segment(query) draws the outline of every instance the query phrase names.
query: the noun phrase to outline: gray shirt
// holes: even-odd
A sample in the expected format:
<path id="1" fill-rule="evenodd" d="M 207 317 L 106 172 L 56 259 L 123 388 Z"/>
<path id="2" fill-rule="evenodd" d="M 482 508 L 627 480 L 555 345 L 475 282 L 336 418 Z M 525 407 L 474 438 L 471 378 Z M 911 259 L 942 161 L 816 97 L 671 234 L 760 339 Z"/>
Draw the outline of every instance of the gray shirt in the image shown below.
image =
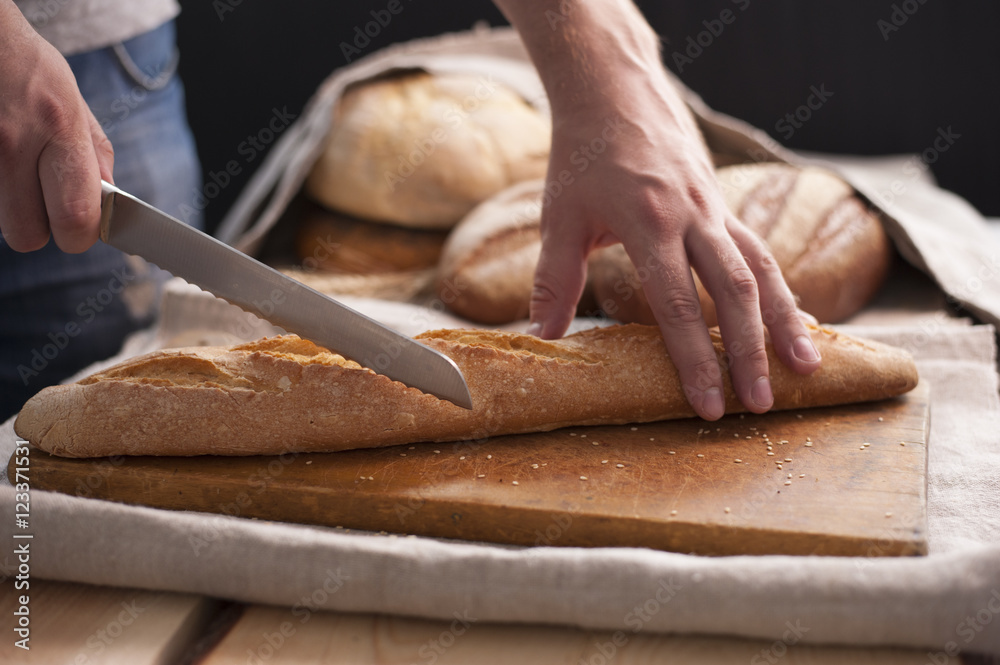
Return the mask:
<path id="1" fill-rule="evenodd" d="M 15 0 L 17 6 L 40 35 L 59 50 L 64 55 L 71 55 L 104 47 L 125 41 L 155 28 L 176 16 L 180 9 L 176 0 L 130 0 L 126 2 L 119 0 Z"/>

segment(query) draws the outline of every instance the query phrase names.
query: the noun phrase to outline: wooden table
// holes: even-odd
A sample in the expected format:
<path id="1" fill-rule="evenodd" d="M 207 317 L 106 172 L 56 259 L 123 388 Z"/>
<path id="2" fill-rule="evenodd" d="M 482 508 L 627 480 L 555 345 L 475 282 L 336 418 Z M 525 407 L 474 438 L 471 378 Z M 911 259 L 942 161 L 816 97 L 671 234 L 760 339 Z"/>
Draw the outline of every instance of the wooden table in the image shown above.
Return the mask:
<path id="1" fill-rule="evenodd" d="M 634 634 L 624 645 L 615 645 L 612 632 L 546 626 L 486 624 L 458 621 L 433 621 L 384 615 L 323 612 L 294 614 L 290 608 L 238 604 L 194 595 L 31 580 L 31 651 L 17 649 L 8 627 L 16 604 L 12 580 L 0 585 L 0 623 L 4 628 L 0 645 L 0 664 L 158 665 L 165 664 L 235 665 L 343 663 L 387 665 L 421 663 L 428 665 L 561 663 L 566 665 L 614 663 L 618 665 L 667 662 L 719 665 L 758 663 L 829 665 L 839 664 L 924 665 L 929 662 L 927 650 L 786 645 L 779 642 L 700 636 Z M 931 661 L 953 665 L 996 665 L 1000 660 L 972 656 Z"/>

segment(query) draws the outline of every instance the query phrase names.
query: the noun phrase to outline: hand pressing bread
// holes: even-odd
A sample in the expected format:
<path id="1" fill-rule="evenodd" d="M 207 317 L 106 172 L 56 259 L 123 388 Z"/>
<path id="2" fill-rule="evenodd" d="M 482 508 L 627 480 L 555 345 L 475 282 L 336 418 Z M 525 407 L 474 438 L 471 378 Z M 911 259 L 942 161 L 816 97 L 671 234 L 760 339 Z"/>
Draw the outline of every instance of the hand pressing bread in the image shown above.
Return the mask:
<path id="1" fill-rule="evenodd" d="M 68 457 L 120 455 L 247 455 L 334 451 L 420 442 L 480 439 L 497 435 L 551 430 L 568 426 L 622 424 L 692 417 L 693 412 L 657 327 L 634 324 L 587 330 L 553 342 L 522 334 L 475 330 L 438 330 L 416 338 L 454 359 L 466 377 L 476 408 L 468 411 L 375 373 L 296 336 L 282 336 L 235 346 L 163 350 L 135 358 L 73 384 L 47 388 L 28 401 L 15 422 L 16 433 L 47 452 Z M 899 349 L 812 326 L 809 333 L 824 359 L 823 367 L 809 376 L 798 375 L 776 359 L 771 343 L 767 344 L 776 409 L 790 409 L 882 399 L 902 394 L 914 388 L 919 378 L 910 355 Z M 729 413 L 744 411 L 725 372 L 725 407 Z M 719 362 L 726 367 L 726 355 L 717 331 L 711 333 Z"/>

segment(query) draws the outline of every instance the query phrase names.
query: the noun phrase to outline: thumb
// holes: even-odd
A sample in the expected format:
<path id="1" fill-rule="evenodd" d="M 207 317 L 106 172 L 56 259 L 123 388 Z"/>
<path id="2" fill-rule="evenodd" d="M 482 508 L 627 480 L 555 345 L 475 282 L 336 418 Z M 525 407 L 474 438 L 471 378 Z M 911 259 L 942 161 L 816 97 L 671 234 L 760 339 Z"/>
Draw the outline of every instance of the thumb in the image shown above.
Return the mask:
<path id="1" fill-rule="evenodd" d="M 565 239 L 553 234 L 543 234 L 542 247 L 535 273 L 530 305 L 530 324 L 527 333 L 546 339 L 562 337 L 575 316 L 577 304 L 584 289 L 586 277 L 586 248 L 578 245 L 565 243 Z"/>

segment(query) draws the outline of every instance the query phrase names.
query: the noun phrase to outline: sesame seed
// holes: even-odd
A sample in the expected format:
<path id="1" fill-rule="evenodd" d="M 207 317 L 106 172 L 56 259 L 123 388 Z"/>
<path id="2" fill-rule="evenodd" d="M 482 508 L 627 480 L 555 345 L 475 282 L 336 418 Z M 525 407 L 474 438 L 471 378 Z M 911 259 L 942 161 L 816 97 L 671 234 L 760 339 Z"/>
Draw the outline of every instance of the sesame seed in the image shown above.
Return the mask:
<path id="1" fill-rule="evenodd" d="M 677 510 L 672 510 L 670 514 L 673 516 L 677 515 Z"/>
<path id="2" fill-rule="evenodd" d="M 655 441 L 655 438 L 654 437 L 650 437 L 649 440 L 651 441 Z"/>
<path id="3" fill-rule="evenodd" d="M 779 462 L 777 465 L 777 469 L 780 470 L 784 469 L 783 468 L 782 464 Z"/>
<path id="4" fill-rule="evenodd" d="M 792 475 L 791 473 L 786 476 L 790 479 L 794 478 L 793 477 L 793 473 Z"/>
<path id="5" fill-rule="evenodd" d="M 904 446 L 906 445 L 905 442 L 901 441 L 900 444 L 900 446 Z"/>
<path id="6" fill-rule="evenodd" d="M 697 457 L 700 458 L 704 458 L 704 455 L 702 454 L 697 454 Z"/>
<path id="7" fill-rule="evenodd" d="M 739 434 L 737 433 L 733 434 L 734 438 L 739 438 Z"/>
<path id="8" fill-rule="evenodd" d="M 372 480 L 372 481 L 374 480 L 373 476 L 369 476 L 368 479 L 368 480 Z"/>
<path id="9" fill-rule="evenodd" d="M 796 416 L 799 420 L 800 419 L 804 417 L 800 414 L 796 414 Z"/>
<path id="10" fill-rule="evenodd" d="M 805 474 L 804 473 L 799 475 L 799 478 L 804 478 L 805 476 Z"/>
<path id="11" fill-rule="evenodd" d="M 803 445 L 805 445 L 805 447 L 812 447 L 812 442 L 807 442 Z"/>
<path id="12" fill-rule="evenodd" d="M 608 460 L 602 460 L 601 462 L 602 464 L 606 464 L 610 461 Z"/>
<path id="13" fill-rule="evenodd" d="M 631 431 L 636 431 L 639 429 L 636 427 L 630 427 Z"/>
<path id="14" fill-rule="evenodd" d="M 568 435 L 571 436 L 577 436 L 577 434 L 572 432 Z"/>
<path id="15" fill-rule="evenodd" d="M 439 454 L 442 452 L 439 450 L 434 450 L 433 453 L 435 454 Z"/>
<path id="16" fill-rule="evenodd" d="M 411 446 L 407 449 L 412 450 L 416 449 L 415 448 L 415 446 Z"/>
<path id="17" fill-rule="evenodd" d="M 789 486 L 792 484 L 790 480 L 786 480 L 784 483 L 784 485 Z"/>
<path id="18" fill-rule="evenodd" d="M 490 453 L 488 456 L 487 454 L 487 459 L 492 459 L 492 455 Z"/>
<path id="19" fill-rule="evenodd" d="M 540 466 L 536 463 L 532 464 L 531 463 L 531 468 L 536 469 L 540 468 L 538 467 Z"/>
<path id="20" fill-rule="evenodd" d="M 466 456 L 460 456 L 459 460 L 465 460 L 466 458 Z"/>
<path id="21" fill-rule="evenodd" d="M 749 429 L 752 431 L 756 431 L 758 429 L 755 427 L 750 427 Z"/>
<path id="22" fill-rule="evenodd" d="M 670 455 L 674 455 L 676 454 L 675 451 L 669 451 L 668 454 Z"/>
<path id="23" fill-rule="evenodd" d="M 738 464 L 742 463 L 742 460 L 738 458 L 737 458 L 733 460 L 735 461 L 734 462 Z"/>
<path id="24" fill-rule="evenodd" d="M 881 422 L 885 421 L 884 420 L 884 418 L 880 416 L 879 418 L 878 416 L 878 421 Z"/>
<path id="25" fill-rule="evenodd" d="M 400 453 L 400 456 L 403 457 L 407 456 L 406 453 Z"/>
<path id="26" fill-rule="evenodd" d="M 729 508 L 728 506 L 724 508 L 724 512 L 727 513 L 727 514 L 731 512 L 730 506 Z"/>
<path id="27" fill-rule="evenodd" d="M 772 452 L 767 452 L 767 455 L 770 456 L 774 456 L 774 453 Z"/>
<path id="28" fill-rule="evenodd" d="M 518 481 L 512 481 L 512 485 L 516 485 L 515 486 L 519 484 Z"/>
<path id="29" fill-rule="evenodd" d="M 784 461 L 787 462 L 791 462 L 792 460 L 792 458 L 785 458 Z"/>
<path id="30" fill-rule="evenodd" d="M 579 477 L 581 481 L 586 481 L 588 479 L 587 476 L 582 476 L 582 475 Z"/>
<path id="31" fill-rule="evenodd" d="M 619 463 L 615 465 L 618 468 L 624 468 L 624 464 Z"/>
<path id="32" fill-rule="evenodd" d="M 485 478 L 485 474 L 478 474 L 477 478 Z"/>
<path id="33" fill-rule="evenodd" d="M 867 448 L 863 445 L 858 447 L 860 448 L 859 449 L 863 451 Z"/>
<path id="34" fill-rule="evenodd" d="M 594 446 L 598 446 L 601 444 L 597 441 L 593 441 L 592 444 Z"/>
<path id="35" fill-rule="evenodd" d="M 748 439 L 752 439 L 752 437 L 751 436 L 747 436 L 744 438 Z"/>
<path id="36" fill-rule="evenodd" d="M 893 513 L 891 512 L 886 512 L 885 515 L 886 518 L 888 518 L 892 517 Z"/>
<path id="37" fill-rule="evenodd" d="M 587 435 L 585 434 L 580 435 L 581 438 L 587 438 Z"/>

